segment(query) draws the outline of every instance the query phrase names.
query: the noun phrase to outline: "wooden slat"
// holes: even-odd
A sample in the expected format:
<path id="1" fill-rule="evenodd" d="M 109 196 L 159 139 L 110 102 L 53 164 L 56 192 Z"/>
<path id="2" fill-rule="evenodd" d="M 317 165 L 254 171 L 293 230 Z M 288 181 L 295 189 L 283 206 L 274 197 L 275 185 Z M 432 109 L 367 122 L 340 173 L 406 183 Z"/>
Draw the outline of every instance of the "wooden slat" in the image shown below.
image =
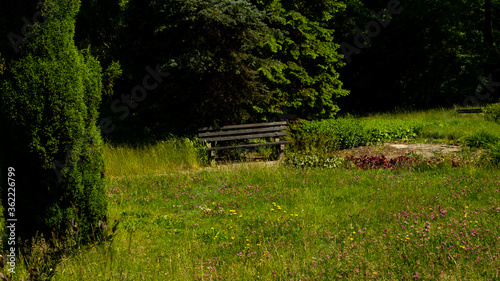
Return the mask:
<path id="1" fill-rule="evenodd" d="M 276 145 L 289 144 L 294 142 L 292 141 L 281 141 L 277 142 L 268 142 L 264 143 L 248 144 L 232 146 L 215 147 L 211 147 L 204 150 L 210 151 L 215 150 L 235 149 L 236 148 L 247 148 L 263 146 L 269 146 Z"/>
<path id="2" fill-rule="evenodd" d="M 202 141 L 204 137 L 224 136 L 235 135 L 246 134 L 257 133 L 270 132 L 281 131 L 286 130 L 286 126 L 274 126 L 272 127 L 263 128 L 251 129 L 233 130 L 225 131 L 213 132 L 201 133 L 198 135 Z"/>
<path id="3" fill-rule="evenodd" d="M 484 111 L 480 108 L 478 109 L 456 109 L 457 113 L 480 113 Z"/>
<path id="4" fill-rule="evenodd" d="M 208 131 L 221 130 L 240 129 L 249 128 L 268 127 L 272 126 L 287 125 L 287 121 L 276 121 L 278 122 L 258 123 L 249 124 L 237 125 L 229 125 L 221 127 L 206 127 L 198 129 L 199 132 L 204 132 Z"/>
<path id="5" fill-rule="evenodd" d="M 274 132 L 274 133 L 255 134 L 243 135 L 233 136 L 223 137 L 209 138 L 205 138 L 202 140 L 208 142 L 223 141 L 235 140 L 254 139 L 258 138 L 275 137 L 285 136 L 288 134 L 285 132 Z"/>

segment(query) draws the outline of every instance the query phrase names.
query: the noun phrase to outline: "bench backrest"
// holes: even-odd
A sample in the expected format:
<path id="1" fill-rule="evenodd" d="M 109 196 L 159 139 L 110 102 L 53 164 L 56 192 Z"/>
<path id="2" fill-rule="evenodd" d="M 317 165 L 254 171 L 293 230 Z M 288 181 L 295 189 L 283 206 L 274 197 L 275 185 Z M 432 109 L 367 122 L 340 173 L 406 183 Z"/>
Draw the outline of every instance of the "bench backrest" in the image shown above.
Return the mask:
<path id="1" fill-rule="evenodd" d="M 286 130 L 287 121 L 277 121 L 279 122 L 260 123 L 237 125 L 232 125 L 220 127 L 207 127 L 199 129 L 199 137 L 201 141 L 211 142 L 222 141 L 240 140 L 262 138 L 276 138 L 287 135 Z"/>
<path id="2" fill-rule="evenodd" d="M 475 108 L 467 109 L 469 108 L 466 108 L 462 109 L 457 109 L 456 112 L 459 113 L 481 113 L 484 111 L 480 108 Z"/>

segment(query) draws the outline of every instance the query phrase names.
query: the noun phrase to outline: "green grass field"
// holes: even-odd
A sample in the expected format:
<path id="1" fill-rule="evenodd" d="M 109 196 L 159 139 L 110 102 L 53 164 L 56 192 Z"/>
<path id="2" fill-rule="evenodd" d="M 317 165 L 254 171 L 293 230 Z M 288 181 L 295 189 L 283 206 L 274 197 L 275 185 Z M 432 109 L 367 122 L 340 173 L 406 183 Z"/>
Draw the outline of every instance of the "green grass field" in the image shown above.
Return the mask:
<path id="1" fill-rule="evenodd" d="M 104 244 L 82 252 L 60 264 L 54 280 L 329 280 L 339 277 L 355 280 L 364 279 L 410 279 L 418 276 L 425 279 L 456 280 L 498 280 L 500 272 L 500 171 L 478 170 L 470 168 L 442 169 L 421 172 L 374 170 L 317 170 L 303 171 L 285 168 L 261 168 L 253 166 L 229 171 L 205 171 L 158 176 L 127 178 L 109 181 L 110 218 L 123 218 L 112 244 Z"/>
<path id="2" fill-rule="evenodd" d="M 464 165 L 453 169 L 450 163 L 421 169 L 388 170 L 384 169 L 369 170 L 337 168 L 333 169 L 300 169 L 284 165 L 264 166 L 255 163 L 227 169 L 204 169 L 195 146 L 189 140 L 173 140 L 141 148 L 106 146 L 107 183 L 109 202 L 108 220 L 120 220 L 114 239 L 65 256 L 55 268 L 54 280 L 330 280 L 338 278 L 352 280 L 407 280 L 411 279 L 438 280 L 500 280 L 500 168 L 489 165 Z M 444 141 L 450 132 L 460 132 L 460 137 L 482 130 L 498 135 L 498 124 L 485 124 L 479 115 L 455 116 L 449 111 L 437 110 L 428 112 L 379 115 L 361 120 L 395 119 L 429 121 L 423 131 L 443 129 L 437 136 Z M 17 281 L 28 276 L 27 265 L 21 263 L 17 269 Z"/>
<path id="3" fill-rule="evenodd" d="M 415 121 L 422 122 L 424 129 L 421 136 L 419 136 L 418 141 L 423 142 L 448 142 L 453 144 L 457 144 L 457 140 L 471 134 L 482 131 L 487 131 L 500 137 L 500 124 L 489 120 L 485 120 L 484 114 L 459 114 L 453 109 L 440 108 L 439 109 L 420 111 L 401 111 L 393 113 L 382 113 L 366 118 L 361 118 L 361 120 L 370 120 L 374 121 L 382 119 L 394 120 Z"/>

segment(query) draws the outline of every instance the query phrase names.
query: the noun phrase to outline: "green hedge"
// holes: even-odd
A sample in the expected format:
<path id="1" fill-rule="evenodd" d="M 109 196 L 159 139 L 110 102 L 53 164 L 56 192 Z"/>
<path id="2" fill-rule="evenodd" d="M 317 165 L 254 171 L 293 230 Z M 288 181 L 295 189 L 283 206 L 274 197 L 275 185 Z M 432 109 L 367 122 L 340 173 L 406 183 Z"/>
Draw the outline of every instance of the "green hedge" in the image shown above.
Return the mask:
<path id="1" fill-rule="evenodd" d="M 416 138 L 422 131 L 424 125 L 420 122 L 387 119 L 379 120 L 362 120 L 347 118 L 341 118 L 337 119 L 330 119 L 318 121 L 306 121 L 302 120 L 293 126 L 293 134 L 295 142 L 295 149 L 305 151 L 315 151 L 330 152 L 341 149 L 346 149 L 365 145 L 378 142 L 401 140 L 408 140 Z"/>

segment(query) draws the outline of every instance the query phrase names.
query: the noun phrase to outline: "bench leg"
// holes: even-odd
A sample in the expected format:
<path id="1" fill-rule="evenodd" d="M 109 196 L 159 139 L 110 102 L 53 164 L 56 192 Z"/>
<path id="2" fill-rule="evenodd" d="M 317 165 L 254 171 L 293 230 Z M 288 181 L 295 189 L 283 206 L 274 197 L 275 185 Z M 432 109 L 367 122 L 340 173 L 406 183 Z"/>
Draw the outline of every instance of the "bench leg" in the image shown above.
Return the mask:
<path id="1" fill-rule="evenodd" d="M 278 160 L 281 161 L 284 157 L 284 153 L 285 145 L 283 144 L 279 144 L 281 145 L 277 146 L 278 154 Z M 279 138 L 275 138 L 275 142 L 279 142 Z"/>
<path id="2" fill-rule="evenodd" d="M 278 160 L 281 161 L 285 158 L 284 157 L 285 146 L 286 145 L 282 144 L 280 146 L 279 152 L 279 156 Z"/>
<path id="3" fill-rule="evenodd" d="M 210 158 L 209 156 L 210 163 L 211 165 L 215 165 L 216 163 L 216 152 L 217 151 L 214 150 L 210 151 Z"/>
<path id="4" fill-rule="evenodd" d="M 209 151 L 208 157 L 208 161 L 210 164 L 211 165 L 215 165 L 216 151 L 214 150 L 210 150 L 212 151 Z M 212 147 L 212 143 L 208 143 L 208 147 L 210 148 Z"/>

